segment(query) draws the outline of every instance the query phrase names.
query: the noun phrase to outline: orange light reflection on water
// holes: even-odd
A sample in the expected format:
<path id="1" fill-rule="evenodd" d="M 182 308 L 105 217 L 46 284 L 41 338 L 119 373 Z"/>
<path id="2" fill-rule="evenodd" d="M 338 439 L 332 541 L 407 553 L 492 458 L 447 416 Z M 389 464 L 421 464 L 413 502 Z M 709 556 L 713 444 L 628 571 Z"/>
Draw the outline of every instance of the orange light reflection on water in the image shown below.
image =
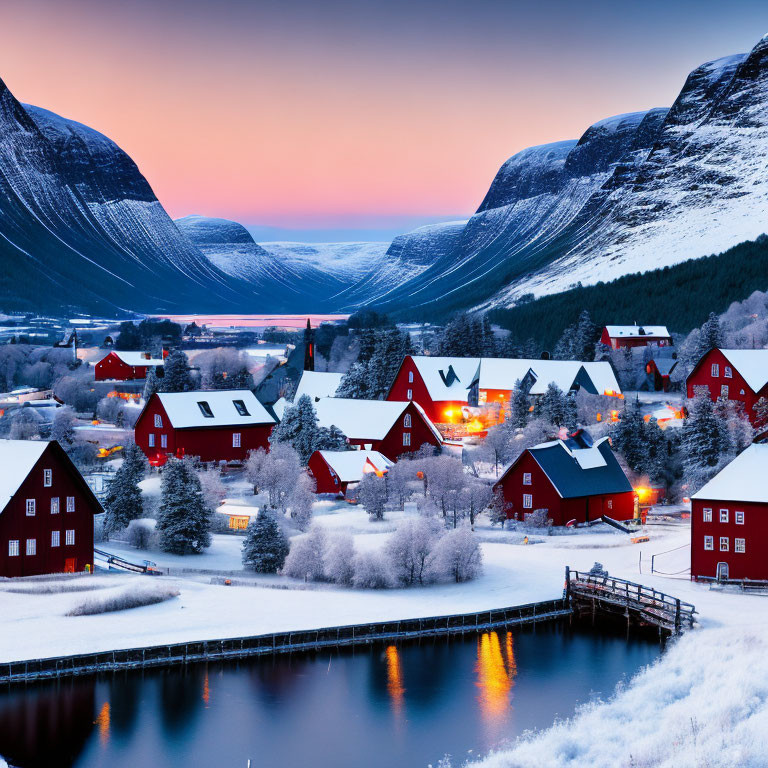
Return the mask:
<path id="1" fill-rule="evenodd" d="M 101 708 L 95 722 L 98 729 L 100 742 L 103 747 L 109 742 L 110 720 L 110 704 L 106 701 Z"/>
<path id="2" fill-rule="evenodd" d="M 393 711 L 398 718 L 402 715 L 404 706 L 404 699 L 405 689 L 403 684 L 402 669 L 397 646 L 391 645 L 386 648 L 385 652 L 387 671 L 387 688 L 391 701 Z"/>
<path id="3" fill-rule="evenodd" d="M 482 717 L 489 725 L 500 725 L 510 713 L 510 693 L 517 673 L 512 634 L 507 631 L 503 651 L 498 632 L 482 633 L 478 641 L 478 654 L 476 667 L 477 677 L 476 684 L 480 691 L 477 698 Z"/>

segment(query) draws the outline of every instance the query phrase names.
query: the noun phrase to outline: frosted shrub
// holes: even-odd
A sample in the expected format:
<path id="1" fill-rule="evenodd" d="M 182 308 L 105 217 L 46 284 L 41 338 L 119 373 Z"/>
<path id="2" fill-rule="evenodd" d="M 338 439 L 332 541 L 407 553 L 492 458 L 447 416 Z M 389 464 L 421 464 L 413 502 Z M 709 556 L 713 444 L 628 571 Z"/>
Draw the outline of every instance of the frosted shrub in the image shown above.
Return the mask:
<path id="1" fill-rule="evenodd" d="M 393 586 L 393 578 L 387 563 L 381 553 L 377 551 L 366 551 L 358 554 L 354 562 L 354 576 L 353 583 L 355 587 L 367 589 L 383 589 Z"/>
<path id="2" fill-rule="evenodd" d="M 314 482 L 306 472 L 302 471 L 297 477 L 292 491 L 288 500 L 288 506 L 291 518 L 298 529 L 304 531 L 308 529 L 312 519 L 313 505 L 315 498 L 315 486 Z"/>
<path id="3" fill-rule="evenodd" d="M 129 523 L 127 530 L 127 540 L 130 545 L 140 550 L 145 550 L 150 548 L 154 538 L 154 526 L 150 521 L 144 520 L 134 520 Z"/>
<path id="4" fill-rule="evenodd" d="M 417 582 L 423 584 L 427 578 L 427 565 L 428 559 L 439 537 L 439 523 L 433 518 L 422 517 L 416 520 L 409 520 L 402 524 L 390 538 L 385 547 L 384 554 L 395 581 L 401 585 L 408 586 Z"/>
<path id="5" fill-rule="evenodd" d="M 551 528 L 552 522 L 549 517 L 549 513 L 548 509 L 537 509 L 530 513 L 526 513 L 524 516 L 524 524 L 529 527 L 534 528 Z"/>
<path id="6" fill-rule="evenodd" d="M 198 475 L 205 504 L 209 511 L 213 512 L 219 507 L 226 497 L 226 488 L 223 482 L 220 469 L 216 468 L 198 471 Z"/>
<path id="7" fill-rule="evenodd" d="M 350 534 L 341 533 L 332 536 L 328 542 L 324 558 L 325 574 L 326 578 L 334 583 L 347 586 L 352 584 L 354 576 L 354 566 L 355 552 L 353 540 Z"/>
<path id="8" fill-rule="evenodd" d="M 436 578 L 449 578 L 458 583 L 471 580 L 477 577 L 482 572 L 482 554 L 478 543 L 470 529 L 466 527 L 451 530 L 444 534 L 437 543 L 429 559 L 429 571 Z"/>
<path id="9" fill-rule="evenodd" d="M 306 535 L 295 538 L 291 544 L 289 553 L 285 561 L 282 573 L 287 576 L 308 581 L 314 581 L 323 580 L 325 575 L 324 560 L 326 545 L 326 539 L 324 531 L 315 525 Z"/>
<path id="10" fill-rule="evenodd" d="M 71 616 L 80 616 L 93 615 L 136 608 L 166 601 L 179 595 L 178 589 L 163 585 L 164 586 L 144 587 L 134 588 L 117 594 L 101 595 L 90 597 L 69 611 L 66 615 Z"/>
<path id="11" fill-rule="evenodd" d="M 371 521 L 379 521 L 384 519 L 384 514 L 387 501 L 387 494 L 386 481 L 383 477 L 379 477 L 372 473 L 364 475 L 357 489 L 357 498 L 364 507 Z"/>

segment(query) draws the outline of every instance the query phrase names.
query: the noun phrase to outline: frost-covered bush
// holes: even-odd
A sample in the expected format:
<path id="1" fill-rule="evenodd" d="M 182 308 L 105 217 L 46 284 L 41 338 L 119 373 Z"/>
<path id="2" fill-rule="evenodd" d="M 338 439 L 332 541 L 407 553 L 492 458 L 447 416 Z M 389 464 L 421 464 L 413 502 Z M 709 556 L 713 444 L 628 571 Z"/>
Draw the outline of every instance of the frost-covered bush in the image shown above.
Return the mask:
<path id="1" fill-rule="evenodd" d="M 355 587 L 367 589 L 383 589 L 393 586 L 394 580 L 388 565 L 382 553 L 375 551 L 364 551 L 357 555 L 354 562 L 354 576 L 353 583 Z"/>
<path id="2" fill-rule="evenodd" d="M 101 595 L 88 598 L 68 612 L 66 616 L 82 616 L 99 614 L 124 610 L 160 603 L 178 596 L 180 590 L 164 585 L 159 586 L 133 588 L 117 594 Z"/>
<path id="3" fill-rule="evenodd" d="M 549 509 L 537 509 L 532 512 L 524 514 L 524 523 L 527 527 L 543 529 L 544 528 L 551 528 L 552 522 L 549 516 Z"/>
<path id="4" fill-rule="evenodd" d="M 312 518 L 313 506 L 315 499 L 315 485 L 314 481 L 306 472 L 302 471 L 296 479 L 294 485 L 287 502 L 291 518 L 298 529 L 304 531 L 308 529 Z"/>
<path id="5" fill-rule="evenodd" d="M 429 571 L 436 579 L 449 578 L 458 583 L 474 579 L 482 572 L 482 554 L 477 540 L 468 527 L 461 527 L 449 531 L 442 536 L 437 543 L 429 559 Z"/>
<path id="6" fill-rule="evenodd" d="M 149 549 L 152 545 L 154 540 L 154 521 L 142 519 L 137 519 L 130 522 L 127 528 L 126 534 L 127 542 L 136 549 L 143 550 Z"/>
<path id="7" fill-rule="evenodd" d="M 305 535 L 293 539 L 282 570 L 283 574 L 290 577 L 310 581 L 322 580 L 325 575 L 325 562 L 326 537 L 322 528 L 315 526 Z"/>
<path id="8" fill-rule="evenodd" d="M 435 518 L 422 517 L 415 520 L 409 520 L 399 526 L 384 548 L 384 555 L 395 582 L 405 587 L 417 582 L 421 584 L 429 580 L 427 565 L 429 557 L 440 535 L 440 527 Z"/>
<path id="9" fill-rule="evenodd" d="M 213 512 L 219 507 L 226 497 L 226 487 L 223 482 L 220 469 L 217 467 L 198 471 L 198 475 L 205 504 L 209 511 Z"/>
<path id="10" fill-rule="evenodd" d="M 385 478 L 379 477 L 373 473 L 369 473 L 364 475 L 358 486 L 356 495 L 358 500 L 364 507 L 371 521 L 378 521 L 383 520 L 387 502 L 387 490 Z"/>
<path id="11" fill-rule="evenodd" d="M 347 586 L 352 584 L 354 573 L 355 548 L 352 536 L 345 533 L 339 533 L 329 537 L 324 558 L 325 576 L 328 580 L 338 584 Z"/>

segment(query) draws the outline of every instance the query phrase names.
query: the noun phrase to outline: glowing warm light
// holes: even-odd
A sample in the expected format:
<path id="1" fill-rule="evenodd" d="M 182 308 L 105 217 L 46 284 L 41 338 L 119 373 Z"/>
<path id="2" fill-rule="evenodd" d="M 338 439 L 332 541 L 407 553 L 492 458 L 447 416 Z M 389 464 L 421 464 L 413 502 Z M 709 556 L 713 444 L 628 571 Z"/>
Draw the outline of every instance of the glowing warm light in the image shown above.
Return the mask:
<path id="1" fill-rule="evenodd" d="M 602 414 L 598 412 L 596 415 L 596 420 L 597 422 L 601 422 L 602 420 Z"/>
<path id="2" fill-rule="evenodd" d="M 481 432 L 485 430 L 485 425 L 478 419 L 473 419 L 467 424 L 467 428 L 468 432 L 473 433 Z"/>
<path id="3" fill-rule="evenodd" d="M 610 418 L 611 422 L 618 422 L 619 420 L 619 411 L 617 410 L 611 410 L 611 416 Z"/>
<path id="4" fill-rule="evenodd" d="M 499 724 L 509 712 L 509 695 L 516 670 L 510 633 L 508 633 L 506 646 L 508 667 L 504 659 L 498 634 L 496 631 L 482 634 L 478 640 L 478 657 L 476 666 L 477 678 L 476 684 L 480 691 L 478 701 L 483 718 L 492 724 Z"/>
<path id="5" fill-rule="evenodd" d="M 387 669 L 387 688 L 395 715 L 399 717 L 403 710 L 405 689 L 403 683 L 402 669 L 397 646 L 391 645 L 386 648 L 385 652 Z"/>
<path id="6" fill-rule="evenodd" d="M 109 740 L 110 720 L 110 706 L 109 702 L 105 702 L 102 707 L 95 721 L 95 723 L 98 729 L 100 741 L 103 746 L 107 744 Z"/>
<path id="7" fill-rule="evenodd" d="M 102 447 L 98 449 L 97 457 L 101 458 L 106 458 L 118 452 L 123 450 L 123 446 L 114 446 L 111 448 L 106 448 Z"/>
<path id="8" fill-rule="evenodd" d="M 634 490 L 641 504 L 642 503 L 650 498 L 653 492 L 653 489 L 644 486 L 634 487 Z"/>
<path id="9" fill-rule="evenodd" d="M 202 699 L 207 709 L 208 705 L 209 707 L 211 697 L 208 672 L 206 668 L 206 670 L 203 682 L 203 686 Z"/>

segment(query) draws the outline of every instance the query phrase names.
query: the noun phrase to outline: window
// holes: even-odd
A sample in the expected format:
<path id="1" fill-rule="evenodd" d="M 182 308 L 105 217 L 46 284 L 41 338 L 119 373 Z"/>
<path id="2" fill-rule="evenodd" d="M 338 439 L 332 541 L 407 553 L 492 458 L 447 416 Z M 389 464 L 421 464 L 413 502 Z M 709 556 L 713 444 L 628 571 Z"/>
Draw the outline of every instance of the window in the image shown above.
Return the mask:
<path id="1" fill-rule="evenodd" d="M 52 487 L 52 469 L 44 469 L 44 487 Z"/>
<path id="2" fill-rule="evenodd" d="M 31 556 L 36 555 L 36 539 L 26 539 L 26 555 Z"/>
<path id="3" fill-rule="evenodd" d="M 243 400 L 233 400 L 233 403 L 237 411 L 240 416 L 251 416 Z"/>
<path id="4" fill-rule="evenodd" d="M 713 363 L 711 367 L 711 376 L 714 377 L 719 377 L 719 364 L 715 363 Z"/>
<path id="5" fill-rule="evenodd" d="M 407 400 L 412 400 L 413 396 L 412 389 L 408 389 L 407 392 Z"/>
<path id="6" fill-rule="evenodd" d="M 704 508 L 703 511 L 703 522 L 712 522 L 712 509 L 710 508 Z"/>
<path id="7" fill-rule="evenodd" d="M 162 416 L 159 414 L 155 414 L 154 417 L 154 427 L 157 428 L 162 428 L 163 424 L 162 420 Z"/>
<path id="8" fill-rule="evenodd" d="M 65 541 L 65 545 L 70 546 L 75 544 L 75 529 L 66 530 Z"/>
<path id="9" fill-rule="evenodd" d="M 232 438 L 232 446 L 235 447 L 241 447 L 241 433 L 233 433 Z"/>
<path id="10" fill-rule="evenodd" d="M 728 509 L 720 509 L 719 515 L 719 519 L 721 523 L 728 523 L 729 519 L 729 513 Z"/>
<path id="11" fill-rule="evenodd" d="M 60 531 L 51 531 L 51 546 L 52 548 L 60 546 Z"/>
<path id="12" fill-rule="evenodd" d="M 412 419 L 411 414 L 407 413 L 406 413 L 404 417 L 404 427 L 409 428 L 412 426 Z"/>
<path id="13" fill-rule="evenodd" d="M 704 539 L 704 549 L 710 551 L 714 550 L 713 540 L 713 536 L 705 536 Z"/>
<path id="14" fill-rule="evenodd" d="M 724 377 L 727 378 L 732 378 L 732 368 L 729 366 L 725 366 L 724 369 Z"/>
<path id="15" fill-rule="evenodd" d="M 729 386 L 727 385 L 722 385 L 721 388 L 720 392 L 720 396 L 727 399 L 729 396 Z"/>
<path id="16" fill-rule="evenodd" d="M 8 543 L 8 557 L 14 557 L 19 556 L 19 540 L 10 540 Z"/>
<path id="17" fill-rule="evenodd" d="M 403 446 L 410 446 L 411 444 L 411 434 L 409 433 L 403 433 Z"/>
<path id="18" fill-rule="evenodd" d="M 529 509 L 533 507 L 532 496 L 531 494 L 524 494 L 523 497 L 523 507 L 527 509 Z"/>
<path id="19" fill-rule="evenodd" d="M 151 432 L 148 436 L 148 445 L 150 448 L 155 447 L 155 434 Z"/>
<path id="20" fill-rule="evenodd" d="M 735 538 L 734 543 L 734 551 L 737 553 L 745 553 L 746 549 L 745 544 L 745 538 Z"/>
<path id="21" fill-rule="evenodd" d="M 160 440 L 161 438 L 161 448 L 167 448 L 167 436 L 166 434 L 162 434 Z"/>
<path id="22" fill-rule="evenodd" d="M 740 395 L 745 395 L 745 390 L 743 389 L 740 390 Z"/>
<path id="23" fill-rule="evenodd" d="M 729 551 L 729 541 L 728 537 L 720 537 L 720 545 L 719 547 L 721 552 L 725 552 Z"/>
<path id="24" fill-rule="evenodd" d="M 36 512 L 36 503 L 35 499 L 26 499 L 26 516 L 35 516 Z"/>
<path id="25" fill-rule="evenodd" d="M 208 402 L 206 401 L 198 401 L 197 404 L 203 416 L 207 418 L 213 418 L 214 415 Z"/>
<path id="26" fill-rule="evenodd" d="M 531 485 L 532 483 L 531 473 L 527 472 L 523 474 L 523 485 Z"/>
<path id="27" fill-rule="evenodd" d="M 409 371 L 408 378 L 408 383 L 413 383 L 414 381 L 414 375 L 413 371 Z"/>
<path id="28" fill-rule="evenodd" d="M 59 502 L 59 497 L 52 497 L 50 504 L 50 514 L 59 514 L 60 509 Z"/>
<path id="29" fill-rule="evenodd" d="M 741 525 L 745 524 L 744 523 L 744 512 L 742 511 L 735 511 L 734 516 L 735 514 L 735 523 Z"/>
<path id="30" fill-rule="evenodd" d="M 612 505 L 613 499 L 608 499 L 607 502 L 607 507 L 608 509 L 612 509 L 613 508 Z"/>
<path id="31" fill-rule="evenodd" d="M 66 504 L 66 511 L 69 513 L 75 512 L 75 496 L 68 496 Z"/>

